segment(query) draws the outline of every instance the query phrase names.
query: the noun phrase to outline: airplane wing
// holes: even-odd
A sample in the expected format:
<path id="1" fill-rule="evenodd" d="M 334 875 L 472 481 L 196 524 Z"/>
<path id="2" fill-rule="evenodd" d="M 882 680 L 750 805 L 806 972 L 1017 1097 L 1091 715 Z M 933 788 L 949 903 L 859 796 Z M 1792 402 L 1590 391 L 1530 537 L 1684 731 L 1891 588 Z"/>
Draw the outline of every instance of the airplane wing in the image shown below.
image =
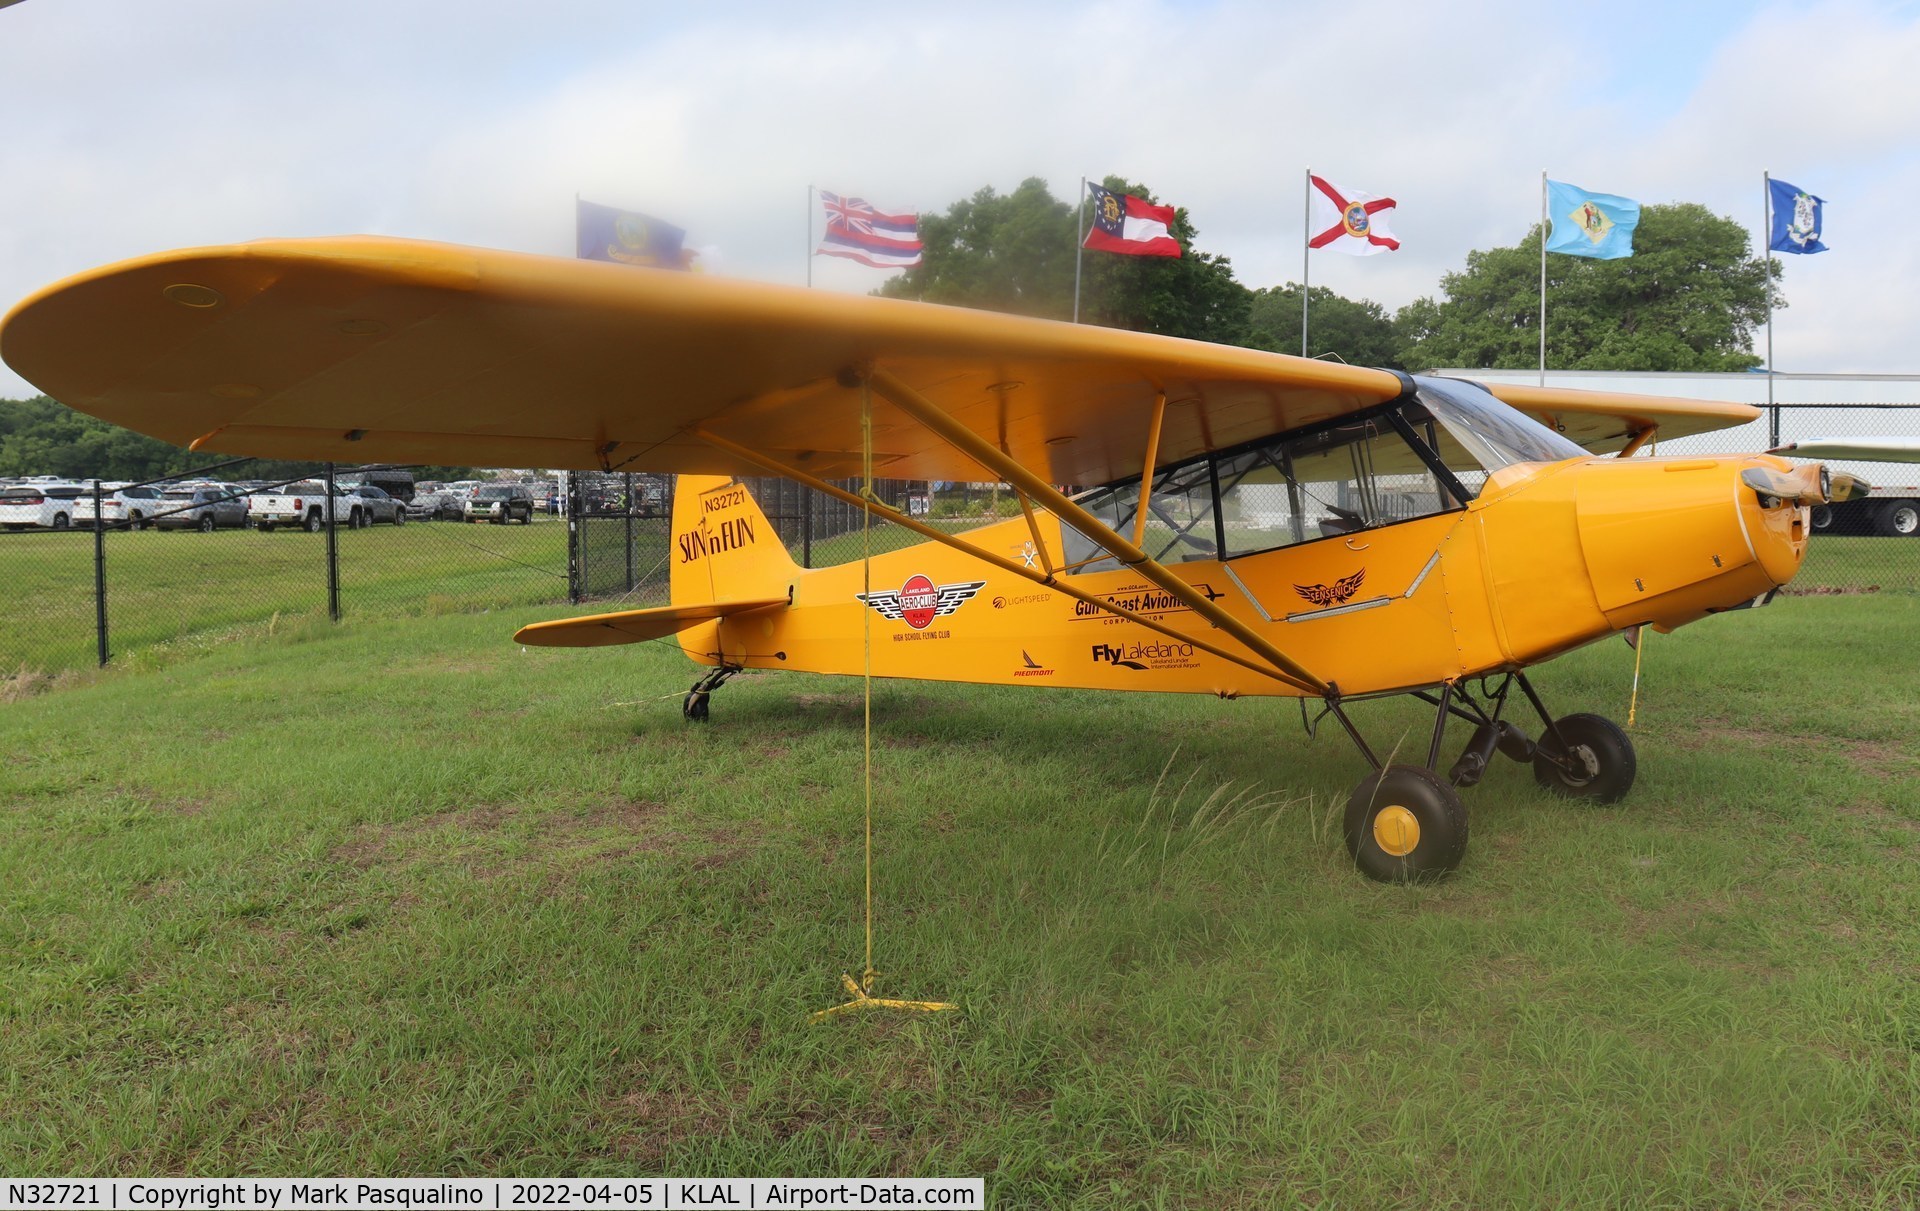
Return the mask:
<path id="1" fill-rule="evenodd" d="M 1858 437 L 1859 438 L 1813 439 L 1786 444 L 1768 452 L 1794 457 L 1867 461 L 1904 462 L 1920 462 L 1920 440 L 1910 438 Z"/>
<path id="2" fill-rule="evenodd" d="M 17 372 L 66 405 L 178 444 L 270 457 L 757 475 L 759 469 L 688 435 L 695 424 L 826 479 L 861 474 L 860 392 L 840 382 L 849 368 L 872 362 L 1052 483 L 1095 484 L 1138 473 L 1157 391 L 1169 396 L 1159 461 L 1174 461 L 1394 398 L 1400 386 L 1391 373 L 1127 331 L 626 266 L 374 237 L 261 242 L 163 253 L 89 271 L 47 288 L 16 306 L 0 329 L 0 353 Z M 979 479 L 977 464 L 876 399 L 874 441 L 878 473 L 897 478 Z"/>
<path id="3" fill-rule="evenodd" d="M 20 302 L 0 327 L 0 354 L 18 373 L 64 404 L 179 445 L 264 457 L 736 474 L 762 469 L 689 433 L 695 426 L 823 479 L 861 474 L 860 391 L 845 382 L 849 369 L 874 364 L 968 430 L 1052 484 L 1100 484 L 1139 474 L 1158 394 L 1168 397 L 1157 462 L 1164 465 L 1354 411 L 1398 395 L 1399 379 L 1384 371 L 1128 331 L 674 272 L 380 237 L 260 241 L 156 254 L 81 273 Z M 1494 391 L 1594 449 L 1616 448 L 1650 422 L 1666 437 L 1741 422 L 1758 413 L 1732 405 L 1501 386 Z M 978 463 L 879 399 L 872 433 L 878 473 L 908 479 L 979 479 Z"/>
<path id="4" fill-rule="evenodd" d="M 568 647 L 597 647 L 634 643 L 665 637 L 700 623 L 729 615 L 789 605 L 787 597 L 690 604 L 600 614 L 532 623 L 515 632 L 515 642 L 531 646 Z"/>
<path id="5" fill-rule="evenodd" d="M 1659 441 L 1724 429 L 1761 418 L 1763 409 L 1736 403 L 1502 383 L 1484 383 L 1484 387 L 1496 397 L 1597 454 L 1619 450 L 1646 428 L 1653 427 Z"/>

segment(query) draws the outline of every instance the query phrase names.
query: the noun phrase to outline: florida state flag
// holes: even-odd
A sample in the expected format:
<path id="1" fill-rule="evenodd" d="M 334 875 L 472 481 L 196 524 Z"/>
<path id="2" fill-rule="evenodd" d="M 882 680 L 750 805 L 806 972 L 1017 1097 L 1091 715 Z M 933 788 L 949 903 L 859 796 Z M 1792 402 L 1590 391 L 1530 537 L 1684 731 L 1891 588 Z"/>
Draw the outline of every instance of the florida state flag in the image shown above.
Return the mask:
<path id="1" fill-rule="evenodd" d="M 1087 187 L 1093 200 L 1093 221 L 1082 247 L 1130 255 L 1181 257 L 1181 247 L 1169 231 L 1175 215 L 1175 207 L 1154 205 L 1134 196 L 1118 194 L 1089 183 Z"/>
<path id="2" fill-rule="evenodd" d="M 1342 190 L 1319 176 L 1311 176 L 1311 209 L 1309 247 L 1316 249 L 1328 249 L 1356 256 L 1366 256 L 1399 249 L 1399 243 L 1388 228 L 1388 219 L 1396 204 L 1392 198 L 1381 198 L 1356 190 Z"/>

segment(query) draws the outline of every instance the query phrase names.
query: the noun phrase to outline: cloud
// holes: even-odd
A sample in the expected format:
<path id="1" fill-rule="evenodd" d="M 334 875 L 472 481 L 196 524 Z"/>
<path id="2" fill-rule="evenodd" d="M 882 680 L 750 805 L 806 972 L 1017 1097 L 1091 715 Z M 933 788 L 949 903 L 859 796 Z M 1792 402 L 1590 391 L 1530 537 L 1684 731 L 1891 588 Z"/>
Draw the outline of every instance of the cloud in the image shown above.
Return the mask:
<path id="1" fill-rule="evenodd" d="M 1205 250 L 1230 256 L 1241 281 L 1264 287 L 1300 277 L 1305 168 L 1397 201 L 1402 253 L 1362 260 L 1316 257 L 1313 282 L 1394 307 L 1427 293 L 1474 248 L 1515 243 L 1538 218 L 1539 172 L 1651 201 L 1695 199 L 1758 227 L 1759 170 L 1768 166 L 1830 198 L 1833 253 L 1788 267 L 1792 306 L 1775 333 L 1800 369 L 1903 370 L 1916 311 L 1908 296 L 1918 254 L 1876 235 L 1913 193 L 1920 23 L 1889 9 L 1844 3 L 1772 8 L 1670 6 L 1627 0 L 1624 20 L 1596 31 L 1542 20 L 1537 3 L 1379 4 L 1352 13 L 1316 5 L 1162 0 L 891 9 L 863 27 L 791 5 L 633 6 L 577 0 L 256 5 L 234 0 L 76 0 L 0 10 L 0 72 L 23 101 L 0 148 L 0 172 L 11 185 L 0 227 L 0 300 L 109 260 L 171 247 L 276 236 L 374 232 L 568 254 L 575 193 L 677 221 L 733 275 L 792 282 L 806 280 L 809 183 L 901 208 L 940 210 L 986 184 L 1004 191 L 1035 175 L 1069 198 L 1083 175 L 1124 174 L 1191 212 Z M 829 289 L 870 290 L 882 276 L 854 265 L 817 259 L 814 280 Z M 0 373 L 0 396 L 30 393 L 12 374 Z"/>

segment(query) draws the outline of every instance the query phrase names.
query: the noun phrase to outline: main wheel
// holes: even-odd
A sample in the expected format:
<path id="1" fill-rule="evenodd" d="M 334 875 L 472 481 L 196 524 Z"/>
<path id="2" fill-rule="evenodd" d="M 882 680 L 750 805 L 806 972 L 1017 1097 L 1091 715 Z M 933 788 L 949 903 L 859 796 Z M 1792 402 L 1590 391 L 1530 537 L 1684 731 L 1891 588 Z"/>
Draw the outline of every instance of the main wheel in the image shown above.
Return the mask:
<path id="1" fill-rule="evenodd" d="M 1566 796 L 1610 803 L 1625 797 L 1636 779 L 1637 763 L 1634 747 L 1622 728 L 1603 716 L 1583 713 L 1563 717 L 1539 739 L 1534 762 L 1535 777 L 1541 785 Z M 1564 748 L 1555 732 L 1566 741 Z"/>
<path id="2" fill-rule="evenodd" d="M 683 703 L 683 715 L 689 722 L 706 722 L 709 718 L 709 691 L 693 689 L 686 697 Z"/>
<path id="3" fill-rule="evenodd" d="M 1463 802 L 1444 778 L 1419 766 L 1391 765 L 1363 780 L 1353 791 L 1344 814 L 1347 845 L 1358 869 L 1369 878 L 1384 882 L 1416 882 L 1436 880 L 1456 869 L 1465 854 L 1469 825 Z"/>
<path id="4" fill-rule="evenodd" d="M 1831 530 L 1833 523 L 1833 512 L 1830 504 L 1813 505 L 1810 510 L 1810 526 L 1814 532 L 1825 532 Z"/>
<path id="5" fill-rule="evenodd" d="M 1920 503 L 1912 500 L 1895 500 L 1882 507 L 1877 518 L 1877 528 L 1881 535 L 1910 537 L 1920 533 Z"/>

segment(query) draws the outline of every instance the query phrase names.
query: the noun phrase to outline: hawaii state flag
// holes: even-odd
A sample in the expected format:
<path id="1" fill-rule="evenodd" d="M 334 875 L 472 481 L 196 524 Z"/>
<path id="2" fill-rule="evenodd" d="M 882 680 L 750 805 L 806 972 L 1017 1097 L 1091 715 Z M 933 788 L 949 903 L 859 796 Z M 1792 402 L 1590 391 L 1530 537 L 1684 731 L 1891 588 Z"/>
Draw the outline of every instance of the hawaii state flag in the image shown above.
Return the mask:
<path id="1" fill-rule="evenodd" d="M 1317 175 L 1310 175 L 1310 196 L 1311 204 L 1309 248 L 1328 249 L 1356 256 L 1366 256 L 1397 250 L 1401 246 L 1388 227 L 1388 219 L 1396 204 L 1393 198 L 1380 198 L 1361 191 L 1340 189 Z"/>
<path id="2" fill-rule="evenodd" d="M 1136 197 L 1116 193 L 1090 183 L 1087 187 L 1093 200 L 1093 221 L 1082 247 L 1131 255 L 1180 257 L 1183 252 L 1170 230 L 1176 208 L 1166 205 L 1154 205 Z"/>
<path id="3" fill-rule="evenodd" d="M 917 216 L 912 214 L 898 215 L 881 213 L 862 199 L 847 198 L 822 190 L 820 196 L 825 211 L 826 227 L 816 254 L 842 257 L 876 268 L 910 268 L 921 264 L 923 247 L 917 233 Z"/>

